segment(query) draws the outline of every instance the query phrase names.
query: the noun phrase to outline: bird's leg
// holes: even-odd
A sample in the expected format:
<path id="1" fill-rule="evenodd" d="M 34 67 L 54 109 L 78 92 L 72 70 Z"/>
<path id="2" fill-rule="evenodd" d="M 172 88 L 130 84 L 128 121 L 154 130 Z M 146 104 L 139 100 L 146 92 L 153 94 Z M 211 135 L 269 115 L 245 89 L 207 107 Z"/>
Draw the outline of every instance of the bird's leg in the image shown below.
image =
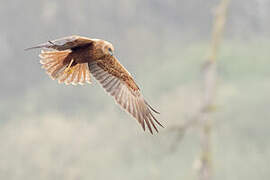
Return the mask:
<path id="1" fill-rule="evenodd" d="M 73 70 L 73 68 L 71 68 L 71 66 L 74 61 L 74 59 L 72 59 L 69 64 L 68 67 L 63 71 L 66 73 L 71 74 Z"/>

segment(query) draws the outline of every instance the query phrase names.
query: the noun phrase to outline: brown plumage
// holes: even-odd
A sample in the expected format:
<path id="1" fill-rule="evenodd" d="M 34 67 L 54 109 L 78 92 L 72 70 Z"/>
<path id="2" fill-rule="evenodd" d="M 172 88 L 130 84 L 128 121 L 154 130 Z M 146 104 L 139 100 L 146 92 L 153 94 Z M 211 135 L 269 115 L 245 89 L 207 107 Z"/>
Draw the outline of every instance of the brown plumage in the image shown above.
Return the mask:
<path id="1" fill-rule="evenodd" d="M 102 86 L 116 101 L 119 105 L 137 119 L 144 130 L 146 125 L 152 134 L 152 127 L 158 132 L 156 124 L 163 127 L 154 116 L 152 112 L 159 113 L 151 107 L 144 99 L 137 84 L 129 73 L 113 55 L 114 49 L 111 43 L 103 40 L 86 38 L 87 37 L 75 36 L 71 36 L 48 42 L 28 49 L 43 48 L 40 55 L 42 66 L 51 77 L 53 79 L 57 79 L 59 83 L 71 84 L 75 85 L 80 84 L 91 83 L 90 73 L 97 79 Z"/>

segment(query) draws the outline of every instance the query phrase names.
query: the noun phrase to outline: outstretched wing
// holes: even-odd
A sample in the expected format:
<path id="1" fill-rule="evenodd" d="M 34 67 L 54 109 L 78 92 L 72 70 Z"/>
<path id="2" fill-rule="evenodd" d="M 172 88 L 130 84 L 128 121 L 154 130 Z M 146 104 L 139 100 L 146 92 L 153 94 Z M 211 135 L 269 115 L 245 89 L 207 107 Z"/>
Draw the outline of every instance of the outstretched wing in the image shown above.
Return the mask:
<path id="1" fill-rule="evenodd" d="M 70 36 L 54 40 L 53 41 L 49 41 L 46 43 L 41 44 L 34 47 L 28 48 L 26 50 L 34 49 L 39 48 L 49 48 L 54 49 L 60 51 L 62 51 L 75 48 L 86 46 L 91 44 L 92 42 L 93 44 L 94 39 L 92 39 L 80 36 L 74 35 L 72 36 Z"/>
<path id="2" fill-rule="evenodd" d="M 66 85 L 71 84 L 76 85 L 78 84 L 83 85 L 87 83 L 91 84 L 90 73 L 89 68 L 87 63 L 79 63 L 71 67 L 69 71 L 68 72 L 64 71 L 66 70 L 73 59 L 76 59 L 76 56 L 70 58 L 69 55 L 71 51 L 70 50 L 60 51 L 46 51 L 42 50 L 40 55 L 40 63 L 42 64 L 42 68 L 46 70 L 47 74 L 54 80 L 56 80 L 57 79 L 59 83 L 65 83 Z"/>
<path id="3" fill-rule="evenodd" d="M 108 93 L 113 96 L 117 103 L 124 109 L 129 112 L 132 116 L 138 120 L 144 130 L 145 130 L 145 122 L 151 134 L 152 132 L 153 134 L 152 127 L 158 132 L 156 124 L 163 127 L 154 116 L 152 112 L 159 113 L 153 109 L 145 100 L 140 92 L 140 90 L 131 76 L 128 72 L 119 62 L 115 57 L 108 55 L 103 59 L 89 63 L 89 69 L 92 74 L 99 82 Z"/>
<path id="4" fill-rule="evenodd" d="M 59 83 L 71 84 L 75 85 L 79 84 L 83 85 L 86 82 L 91 84 L 90 78 L 90 74 L 89 69 L 87 63 L 74 63 L 79 57 L 72 53 L 75 49 L 91 45 L 96 39 L 92 39 L 84 37 L 74 35 L 72 36 L 66 37 L 59 39 L 47 42 L 31 48 L 25 49 L 28 50 L 38 48 L 43 48 L 40 55 L 42 67 L 46 70 L 47 74 L 53 79 L 57 79 Z"/>

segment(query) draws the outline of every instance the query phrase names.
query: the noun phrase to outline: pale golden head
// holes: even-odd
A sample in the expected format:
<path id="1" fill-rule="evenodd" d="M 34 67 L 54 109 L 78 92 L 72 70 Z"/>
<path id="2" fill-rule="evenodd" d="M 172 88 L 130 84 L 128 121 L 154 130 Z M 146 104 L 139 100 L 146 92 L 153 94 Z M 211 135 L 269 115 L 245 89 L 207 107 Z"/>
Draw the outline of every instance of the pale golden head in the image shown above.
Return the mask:
<path id="1" fill-rule="evenodd" d="M 96 47 L 95 45 L 96 49 L 100 49 L 101 50 L 103 55 L 105 54 L 106 55 L 113 55 L 114 51 L 114 47 L 113 46 L 110 42 L 98 39 L 92 39 L 95 41 L 96 45 Z"/>
<path id="2" fill-rule="evenodd" d="M 114 47 L 113 46 L 110 42 L 104 41 L 104 45 L 103 50 L 104 54 L 111 55 L 113 56 L 114 51 Z"/>

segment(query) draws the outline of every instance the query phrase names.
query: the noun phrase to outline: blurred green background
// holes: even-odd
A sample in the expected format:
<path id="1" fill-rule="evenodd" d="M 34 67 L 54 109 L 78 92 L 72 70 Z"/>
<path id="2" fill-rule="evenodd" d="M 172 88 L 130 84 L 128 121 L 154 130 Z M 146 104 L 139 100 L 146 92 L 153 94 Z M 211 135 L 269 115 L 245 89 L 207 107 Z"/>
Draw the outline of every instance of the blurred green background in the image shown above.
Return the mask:
<path id="1" fill-rule="evenodd" d="M 0 0 L 0 52 L 1 56 L 0 77 L 0 179 L 26 179 L 30 180 L 43 179 L 147 179 L 196 179 L 195 162 L 199 155 L 200 140 L 196 128 L 189 129 L 181 141 L 175 141 L 177 135 L 169 129 L 182 123 L 196 110 L 200 103 L 201 91 L 201 66 L 209 49 L 214 9 L 219 2 L 218 0 L 191 0 L 187 1 L 167 0 L 138 0 L 134 1 L 118 0 L 111 1 L 37 0 Z M 270 0 L 232 1 L 229 7 L 223 42 L 218 55 L 218 90 L 216 102 L 217 109 L 212 115 L 214 122 L 212 141 L 214 179 L 224 180 L 255 179 L 266 180 L 270 179 L 270 143 L 269 139 L 270 119 L 270 40 Z M 51 80 L 40 67 L 38 55 L 38 51 L 24 51 L 23 49 L 46 41 L 73 34 L 108 40 L 114 44 L 116 56 L 135 78 L 150 104 L 162 113 L 158 118 L 166 128 L 156 135 L 145 133 L 134 119 L 119 108 L 97 83 L 93 80 L 92 85 L 80 86 L 65 86 Z M 171 152 L 172 144 L 178 147 Z"/>

